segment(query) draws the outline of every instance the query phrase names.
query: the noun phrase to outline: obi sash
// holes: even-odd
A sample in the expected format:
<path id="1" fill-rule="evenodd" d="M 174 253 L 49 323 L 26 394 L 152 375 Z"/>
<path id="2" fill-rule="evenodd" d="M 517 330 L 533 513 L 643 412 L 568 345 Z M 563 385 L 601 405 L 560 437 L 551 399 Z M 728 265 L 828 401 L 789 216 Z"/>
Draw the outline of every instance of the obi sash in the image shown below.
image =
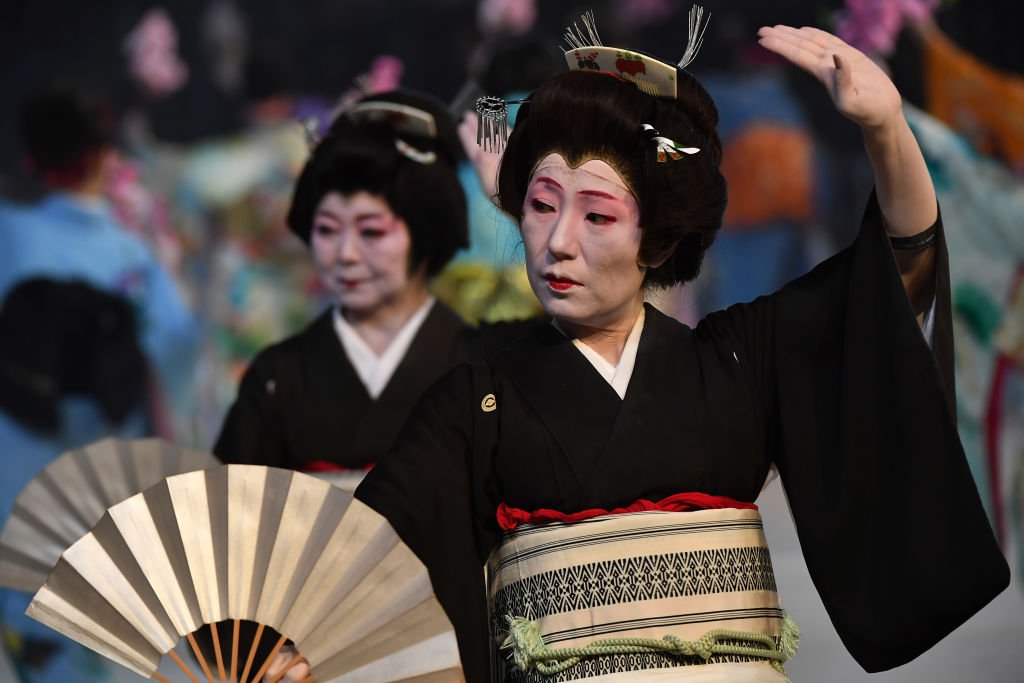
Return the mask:
<path id="1" fill-rule="evenodd" d="M 309 462 L 302 468 L 304 472 L 329 483 L 350 493 L 356 490 L 372 466 L 356 469 L 341 467 L 333 462 L 317 460 Z"/>
<path id="2" fill-rule="evenodd" d="M 793 639 L 779 604 L 771 562 L 758 510 L 729 508 L 688 512 L 641 512 L 605 516 L 571 524 L 524 525 L 508 533 L 488 562 L 488 588 L 491 623 L 496 644 L 512 645 L 513 619 L 543 639 L 542 646 L 554 650 L 581 648 L 604 642 L 622 643 L 624 639 L 700 641 L 715 633 L 717 646 L 714 654 L 704 646 L 701 654 L 639 650 L 589 654 L 556 674 L 514 664 L 508 649 L 495 650 L 494 680 L 520 683 L 575 681 L 678 681 L 776 683 L 787 681 L 780 662 L 750 653 L 751 646 L 773 649 L 776 660 L 786 659 L 781 650 L 792 652 Z M 727 632 L 737 632 L 742 638 L 726 637 Z"/>

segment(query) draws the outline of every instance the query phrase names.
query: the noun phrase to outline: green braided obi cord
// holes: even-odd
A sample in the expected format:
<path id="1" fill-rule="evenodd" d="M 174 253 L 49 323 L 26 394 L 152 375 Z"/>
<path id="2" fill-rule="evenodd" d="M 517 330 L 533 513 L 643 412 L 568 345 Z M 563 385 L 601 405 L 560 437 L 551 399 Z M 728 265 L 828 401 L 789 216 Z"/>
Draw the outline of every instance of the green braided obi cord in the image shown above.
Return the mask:
<path id="1" fill-rule="evenodd" d="M 783 663 L 795 653 L 799 632 L 779 606 L 776 585 L 759 513 L 755 510 L 719 509 L 690 512 L 642 512 L 600 517 L 573 524 L 524 525 L 507 534 L 501 547 L 492 555 L 488 567 L 491 620 L 496 647 L 494 680 L 512 683 L 548 683 L 600 679 L 601 683 L 625 681 L 700 683 L 786 683 Z"/>

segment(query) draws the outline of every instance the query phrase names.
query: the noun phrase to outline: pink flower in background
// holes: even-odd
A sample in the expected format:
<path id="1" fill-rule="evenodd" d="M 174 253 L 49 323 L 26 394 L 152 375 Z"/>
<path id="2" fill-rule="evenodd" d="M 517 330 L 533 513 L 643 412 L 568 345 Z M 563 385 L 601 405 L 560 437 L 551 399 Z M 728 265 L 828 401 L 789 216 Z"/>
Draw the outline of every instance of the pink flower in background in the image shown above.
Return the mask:
<path id="1" fill-rule="evenodd" d="M 148 188 L 142 178 L 138 164 L 117 155 L 112 161 L 112 170 L 108 183 L 106 194 L 119 221 L 126 229 L 143 239 L 154 251 L 164 267 L 174 273 L 180 273 L 183 256 L 183 244 L 173 225 L 170 209 L 165 199 Z"/>
<path id="2" fill-rule="evenodd" d="M 161 7 L 156 7 L 149 10 L 125 39 L 123 48 L 129 60 L 129 72 L 147 93 L 159 97 L 172 93 L 184 85 L 188 78 L 188 68 L 177 52 L 178 37 L 176 29 L 167 11 Z"/>
<path id="3" fill-rule="evenodd" d="M 317 136 L 322 135 L 340 113 L 345 111 L 365 96 L 393 91 L 399 88 L 404 74 L 404 64 L 400 58 L 392 55 L 379 55 L 373 60 L 369 71 L 358 75 L 354 80 L 355 86 L 349 89 L 342 94 L 326 116 L 316 116 L 306 121 L 304 125 L 313 125 Z"/>
<path id="4" fill-rule="evenodd" d="M 404 71 L 404 65 L 400 58 L 390 55 L 380 55 L 373 60 L 369 71 L 357 75 L 354 80 L 354 87 L 342 94 L 331 118 L 350 106 L 360 99 L 366 96 L 390 92 L 399 88 Z"/>
<path id="5" fill-rule="evenodd" d="M 482 0 L 478 6 L 478 25 L 481 31 L 486 34 L 502 33 L 515 35 L 519 35 L 527 32 L 534 26 L 537 17 L 536 0 Z"/>
<path id="6" fill-rule="evenodd" d="M 366 83 L 369 94 L 376 94 L 393 91 L 399 87 L 404 71 L 404 65 L 400 58 L 391 55 L 380 55 L 372 62 Z"/>
<path id="7" fill-rule="evenodd" d="M 836 30 L 837 35 L 848 43 L 869 54 L 873 53 L 887 56 L 891 54 L 900 31 L 907 20 L 916 21 L 931 15 L 938 4 L 938 0 L 846 0 L 845 9 L 837 13 Z"/>

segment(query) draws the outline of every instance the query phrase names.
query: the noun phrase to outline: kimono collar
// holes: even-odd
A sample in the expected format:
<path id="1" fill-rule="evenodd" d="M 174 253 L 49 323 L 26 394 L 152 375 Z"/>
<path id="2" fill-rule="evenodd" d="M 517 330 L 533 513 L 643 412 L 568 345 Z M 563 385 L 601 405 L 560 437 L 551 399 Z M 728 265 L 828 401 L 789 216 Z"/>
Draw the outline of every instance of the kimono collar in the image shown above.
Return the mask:
<path id="1" fill-rule="evenodd" d="M 615 391 L 620 398 L 624 398 L 635 366 L 636 356 L 645 320 L 645 310 L 642 306 L 640 312 L 629 334 L 617 365 L 613 365 L 597 352 L 581 340 L 572 337 L 555 321 L 551 322 L 562 334 L 571 339 L 573 344 Z"/>
<path id="2" fill-rule="evenodd" d="M 332 315 L 335 330 L 344 350 L 371 398 L 377 399 L 381 394 L 409 349 L 417 333 L 425 321 L 435 302 L 434 297 L 429 297 L 401 327 L 383 353 L 378 357 L 342 315 L 339 308 L 335 308 Z"/>

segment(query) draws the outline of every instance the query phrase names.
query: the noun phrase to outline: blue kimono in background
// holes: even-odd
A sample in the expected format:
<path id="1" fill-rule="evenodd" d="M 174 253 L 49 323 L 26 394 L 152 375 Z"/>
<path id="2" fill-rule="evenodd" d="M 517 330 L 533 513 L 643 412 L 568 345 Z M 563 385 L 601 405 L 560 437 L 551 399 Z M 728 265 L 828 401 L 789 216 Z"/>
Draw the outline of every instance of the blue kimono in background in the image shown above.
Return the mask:
<path id="1" fill-rule="evenodd" d="M 55 280 L 80 280 L 100 290 L 124 296 L 135 308 L 142 348 L 166 395 L 180 398 L 188 387 L 198 334 L 198 325 L 169 276 L 142 242 L 119 225 L 105 203 L 82 200 L 69 195 L 56 194 L 31 207 L 0 203 L 0 300 L 17 284 L 29 278 L 43 277 Z M 148 416 L 140 409 L 118 424 L 110 423 L 92 397 L 66 396 L 58 402 L 59 425 L 56 431 L 43 434 L 29 429 L 4 412 L 0 412 L 0 443 L 4 456 L 4 476 L 0 478 L 0 525 L 5 521 L 18 494 L 36 473 L 64 451 L 107 436 L 138 437 L 153 433 Z M 31 595 L 0 589 L 0 625 L 5 646 L 21 679 L 35 683 L 109 680 L 111 663 L 24 616 Z"/>
<path id="2" fill-rule="evenodd" d="M 824 170 L 816 159 L 799 162 L 789 157 L 798 150 L 764 145 L 764 139 L 803 138 L 806 146 L 812 146 L 808 122 L 800 106 L 786 85 L 780 73 L 765 72 L 744 76 L 708 74 L 701 79 L 717 106 L 720 117 L 718 129 L 723 145 L 723 172 L 729 184 L 730 202 L 723 228 L 705 258 L 705 276 L 699 281 L 701 310 L 706 313 L 770 293 L 806 271 L 814 262 L 806 241 L 805 229 L 813 214 L 817 188 L 811 189 L 811 195 L 787 203 L 773 199 L 786 187 L 778 182 L 780 174 L 792 182 L 812 183 L 811 176 Z M 781 169 L 779 155 L 785 155 L 787 164 Z"/>

